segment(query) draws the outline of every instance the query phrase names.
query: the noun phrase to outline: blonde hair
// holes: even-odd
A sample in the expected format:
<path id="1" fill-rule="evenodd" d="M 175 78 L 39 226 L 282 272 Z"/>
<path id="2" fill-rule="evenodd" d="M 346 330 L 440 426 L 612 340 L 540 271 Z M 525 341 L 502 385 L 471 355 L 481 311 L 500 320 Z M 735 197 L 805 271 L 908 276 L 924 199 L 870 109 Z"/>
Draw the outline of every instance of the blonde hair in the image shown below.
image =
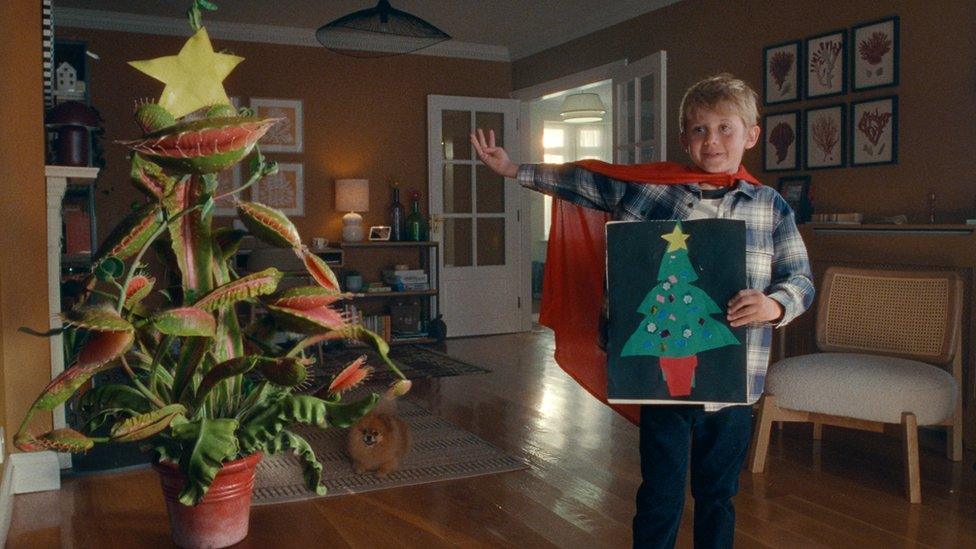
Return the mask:
<path id="1" fill-rule="evenodd" d="M 703 79 L 690 87 L 685 93 L 680 105 L 679 122 L 681 133 L 684 133 L 688 116 L 694 111 L 701 108 L 714 110 L 722 103 L 729 103 L 735 112 L 741 117 L 747 129 L 757 125 L 759 114 L 757 93 L 742 80 L 735 77 L 728 73 L 722 73 L 717 75 Z"/>

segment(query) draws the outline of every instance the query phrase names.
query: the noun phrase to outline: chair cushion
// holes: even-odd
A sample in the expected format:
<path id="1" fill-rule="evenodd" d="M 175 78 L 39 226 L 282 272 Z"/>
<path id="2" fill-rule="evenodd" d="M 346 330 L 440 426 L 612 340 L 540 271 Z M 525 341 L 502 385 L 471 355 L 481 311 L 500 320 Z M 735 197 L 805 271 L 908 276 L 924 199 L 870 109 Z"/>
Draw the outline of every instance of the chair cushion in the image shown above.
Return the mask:
<path id="1" fill-rule="evenodd" d="M 770 366 L 764 387 L 768 394 L 774 395 L 778 406 L 795 410 L 813 412 L 888 423 L 901 423 L 901 412 L 911 412 L 915 414 L 920 425 L 937 424 L 949 418 L 955 407 L 957 391 L 955 380 L 949 373 L 926 363 L 905 359 L 865 354 L 843 353 L 819 353 L 785 359 Z"/>

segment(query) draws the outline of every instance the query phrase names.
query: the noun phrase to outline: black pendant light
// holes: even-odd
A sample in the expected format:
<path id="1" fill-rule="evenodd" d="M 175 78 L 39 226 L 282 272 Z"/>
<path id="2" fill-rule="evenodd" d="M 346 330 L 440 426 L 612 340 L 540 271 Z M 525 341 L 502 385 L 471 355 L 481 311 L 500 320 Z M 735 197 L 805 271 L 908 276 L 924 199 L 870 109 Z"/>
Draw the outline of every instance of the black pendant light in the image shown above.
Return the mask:
<path id="1" fill-rule="evenodd" d="M 387 0 L 379 0 L 376 7 L 358 11 L 337 19 L 320 27 L 316 32 L 316 38 L 325 47 L 337 53 L 354 57 L 383 57 L 411 53 L 450 39 L 449 35 L 424 20 L 405 12 L 392 8 Z"/>

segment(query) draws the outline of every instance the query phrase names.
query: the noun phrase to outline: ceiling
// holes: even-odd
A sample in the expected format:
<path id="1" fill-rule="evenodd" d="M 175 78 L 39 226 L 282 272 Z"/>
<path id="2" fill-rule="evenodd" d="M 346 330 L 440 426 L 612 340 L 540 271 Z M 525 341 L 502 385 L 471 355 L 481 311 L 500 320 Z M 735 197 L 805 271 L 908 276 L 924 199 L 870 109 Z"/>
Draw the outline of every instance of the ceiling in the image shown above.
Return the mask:
<path id="1" fill-rule="evenodd" d="M 390 0 L 391 6 L 422 18 L 450 34 L 455 45 L 462 44 L 468 49 L 491 51 L 495 59 L 516 60 L 679 1 L 673 0 Z M 204 21 L 210 23 L 266 26 L 296 32 L 314 39 L 314 30 L 323 24 L 357 10 L 373 7 L 376 0 L 214 0 L 221 9 L 204 14 Z M 150 21 L 164 26 L 178 22 L 186 27 L 183 14 L 191 3 L 187 0 L 54 0 L 55 26 L 61 21 L 68 26 L 119 29 L 118 21 L 137 22 Z M 97 22 L 115 19 L 115 25 Z"/>

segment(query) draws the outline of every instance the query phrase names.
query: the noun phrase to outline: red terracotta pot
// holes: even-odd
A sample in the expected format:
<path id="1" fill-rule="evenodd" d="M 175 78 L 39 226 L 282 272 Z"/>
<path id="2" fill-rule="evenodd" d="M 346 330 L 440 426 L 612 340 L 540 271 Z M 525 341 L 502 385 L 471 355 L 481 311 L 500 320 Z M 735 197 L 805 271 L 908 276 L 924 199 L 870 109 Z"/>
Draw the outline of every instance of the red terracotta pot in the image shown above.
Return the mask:
<path id="1" fill-rule="evenodd" d="M 263 454 L 257 453 L 224 464 L 201 502 L 195 506 L 187 506 L 180 503 L 178 498 L 183 486 L 185 478 L 177 466 L 167 462 L 153 464 L 154 468 L 160 475 L 163 492 L 166 500 L 172 537 L 175 543 L 182 547 L 196 549 L 222 548 L 236 544 L 248 535 L 250 507 L 257 463 L 261 460 Z"/>

